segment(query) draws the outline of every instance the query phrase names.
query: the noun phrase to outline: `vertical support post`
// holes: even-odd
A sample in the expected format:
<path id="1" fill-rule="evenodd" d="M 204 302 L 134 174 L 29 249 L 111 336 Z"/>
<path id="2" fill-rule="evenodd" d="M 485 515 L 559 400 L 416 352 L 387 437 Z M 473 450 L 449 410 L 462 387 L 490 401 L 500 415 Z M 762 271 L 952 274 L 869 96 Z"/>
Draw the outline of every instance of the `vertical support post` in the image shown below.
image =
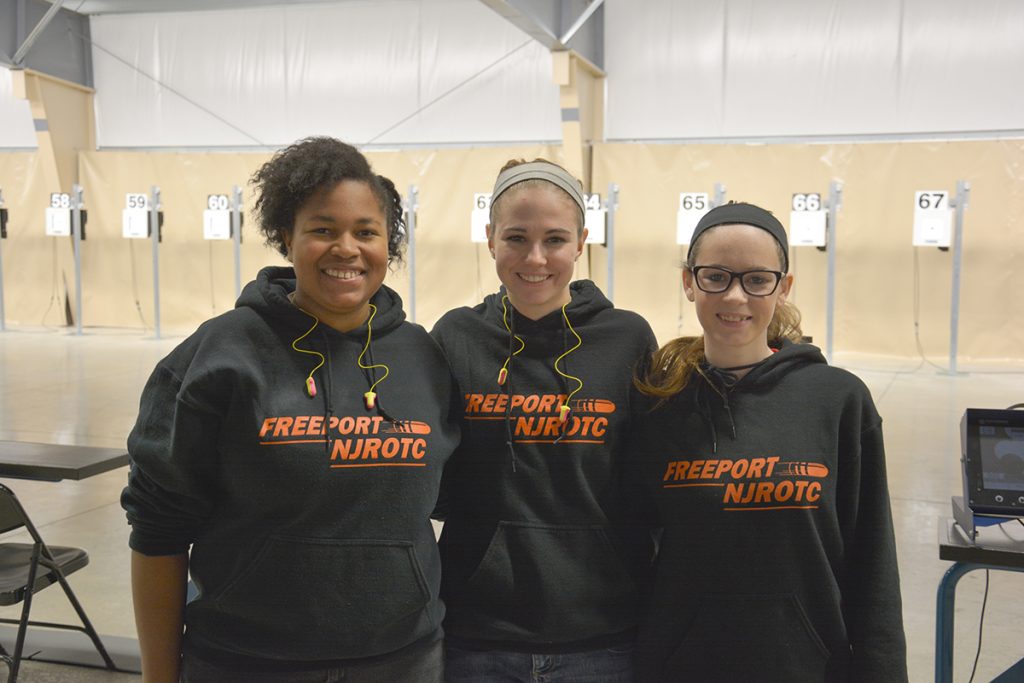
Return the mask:
<path id="1" fill-rule="evenodd" d="M 833 360 L 834 334 L 835 277 L 836 267 L 837 214 L 842 202 L 842 183 L 834 179 L 830 184 L 827 208 L 827 229 L 826 242 L 828 254 L 827 259 L 826 327 L 826 344 L 825 354 L 827 362 L 831 365 Z"/>
<path id="2" fill-rule="evenodd" d="M 619 186 L 615 183 L 610 183 L 608 189 L 605 205 L 606 211 L 606 266 L 607 270 L 606 281 L 606 289 L 605 293 L 609 301 L 614 301 L 614 249 L 615 227 L 615 217 L 618 201 Z"/>
<path id="3" fill-rule="evenodd" d="M 949 361 L 949 374 L 957 375 L 958 335 L 960 292 L 962 262 L 963 232 L 964 212 L 968 205 L 970 188 L 969 183 L 963 180 L 958 180 L 956 188 L 954 233 L 951 305 L 951 321 Z"/>
<path id="4" fill-rule="evenodd" d="M 161 338 L 160 284 L 159 271 L 159 244 L 161 237 L 161 231 L 159 223 L 160 195 L 160 188 L 156 186 L 151 186 L 149 202 L 149 221 L 151 244 L 152 259 L 154 311 L 154 335 L 157 340 Z"/>
<path id="5" fill-rule="evenodd" d="M 710 208 L 715 208 L 725 203 L 725 199 L 727 190 L 726 186 L 720 182 L 716 182 L 714 186 L 714 193 Z"/>
<path id="6" fill-rule="evenodd" d="M 241 230 L 242 224 L 241 220 L 242 198 L 241 188 L 235 184 L 232 189 L 230 209 L 231 211 L 231 229 L 233 245 L 235 274 L 235 296 L 236 300 L 240 297 L 241 291 L 241 265 L 240 261 L 241 239 Z"/>
<path id="7" fill-rule="evenodd" d="M 414 184 L 409 186 L 406 200 L 406 219 L 408 264 L 409 272 L 409 317 L 411 322 L 416 322 L 416 215 L 418 207 L 418 187 Z"/>
<path id="8" fill-rule="evenodd" d="M 71 202 L 74 263 L 75 267 L 75 288 L 76 310 L 75 315 L 76 335 L 82 335 L 82 298 L 81 275 L 81 253 L 82 227 L 81 214 L 83 202 L 83 189 L 79 184 L 75 183 L 72 188 Z"/>
<path id="9" fill-rule="evenodd" d="M 5 331 L 5 315 L 4 302 L 3 279 L 3 248 L 2 250 L 3 239 L 0 235 L 0 331 Z M 0 189 L 0 210 L 2 212 L 4 203 L 2 189 Z"/>

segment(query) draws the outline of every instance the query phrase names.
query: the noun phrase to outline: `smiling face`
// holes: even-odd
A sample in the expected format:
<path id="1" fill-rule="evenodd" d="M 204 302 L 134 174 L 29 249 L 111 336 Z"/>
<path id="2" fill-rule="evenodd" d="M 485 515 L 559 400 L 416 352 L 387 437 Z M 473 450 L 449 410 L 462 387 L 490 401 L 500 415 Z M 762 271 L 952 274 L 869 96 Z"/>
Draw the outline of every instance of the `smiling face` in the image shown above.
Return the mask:
<path id="1" fill-rule="evenodd" d="M 735 279 L 726 291 L 719 293 L 707 293 L 698 288 L 689 269 L 683 269 L 684 290 L 688 299 L 695 303 L 697 316 L 704 330 L 705 352 L 708 362 L 719 367 L 734 367 L 758 362 L 771 354 L 767 341 L 767 331 L 776 307 L 786 300 L 793 280 L 791 273 L 784 275 L 774 293 L 764 297 L 751 296 L 744 291 L 739 280 Z M 782 271 L 779 245 L 767 230 L 744 224 L 729 224 L 711 228 L 701 235 L 692 255 L 692 266 L 714 266 L 737 272 L 752 270 Z"/>
<path id="2" fill-rule="evenodd" d="M 345 332 L 359 327 L 369 316 L 369 301 L 383 283 L 388 263 L 388 243 L 386 217 L 378 199 L 365 181 L 345 180 L 332 187 L 315 193 L 296 213 L 292 233 L 283 235 L 289 259 L 293 262 L 297 280 L 294 303 L 332 328 Z"/>
<path id="3" fill-rule="evenodd" d="M 569 285 L 574 271 L 575 262 L 582 250 L 587 230 L 579 230 L 580 210 L 567 194 L 550 183 L 543 182 L 511 188 L 501 195 L 494 217 L 494 224 L 488 226 L 488 244 L 495 259 L 497 272 L 513 306 L 521 313 L 531 319 L 536 320 L 559 308 L 570 301 Z"/>

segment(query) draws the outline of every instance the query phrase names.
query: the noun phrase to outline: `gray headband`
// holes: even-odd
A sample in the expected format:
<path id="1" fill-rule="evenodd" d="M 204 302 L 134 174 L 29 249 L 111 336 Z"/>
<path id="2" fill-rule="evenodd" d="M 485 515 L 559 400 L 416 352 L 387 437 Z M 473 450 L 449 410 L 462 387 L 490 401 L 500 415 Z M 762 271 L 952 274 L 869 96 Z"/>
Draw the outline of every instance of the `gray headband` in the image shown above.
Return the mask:
<path id="1" fill-rule="evenodd" d="M 701 218 L 695 227 L 690 239 L 687 255 L 688 260 L 693 247 L 700 235 L 707 230 L 723 224 L 745 224 L 760 228 L 768 232 L 780 244 L 783 255 L 783 272 L 788 272 L 788 242 L 784 227 L 778 219 L 768 211 L 753 204 L 732 202 L 711 209 Z"/>
<path id="2" fill-rule="evenodd" d="M 514 185 L 527 180 L 538 179 L 550 182 L 566 192 L 578 206 L 582 214 L 586 213 L 584 198 L 579 182 L 569 173 L 555 164 L 544 162 L 530 162 L 512 167 L 500 173 L 495 182 L 490 199 L 492 208 L 500 195 Z"/>

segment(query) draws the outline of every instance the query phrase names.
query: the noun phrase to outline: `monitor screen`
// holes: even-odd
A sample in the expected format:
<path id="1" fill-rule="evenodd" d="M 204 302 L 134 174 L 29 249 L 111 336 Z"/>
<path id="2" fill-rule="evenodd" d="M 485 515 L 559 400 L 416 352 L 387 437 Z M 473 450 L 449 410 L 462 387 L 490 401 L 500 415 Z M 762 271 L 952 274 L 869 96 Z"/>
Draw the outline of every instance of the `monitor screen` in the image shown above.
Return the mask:
<path id="1" fill-rule="evenodd" d="M 1024 515 L 1024 410 L 969 409 L 965 412 L 961 425 L 964 490 L 964 496 L 972 510 L 979 513 L 1018 516 Z"/>
<path id="2" fill-rule="evenodd" d="M 1024 491 L 1024 428 L 1013 427 L 999 424 L 980 424 L 978 430 L 982 472 L 982 483 L 984 488 Z"/>

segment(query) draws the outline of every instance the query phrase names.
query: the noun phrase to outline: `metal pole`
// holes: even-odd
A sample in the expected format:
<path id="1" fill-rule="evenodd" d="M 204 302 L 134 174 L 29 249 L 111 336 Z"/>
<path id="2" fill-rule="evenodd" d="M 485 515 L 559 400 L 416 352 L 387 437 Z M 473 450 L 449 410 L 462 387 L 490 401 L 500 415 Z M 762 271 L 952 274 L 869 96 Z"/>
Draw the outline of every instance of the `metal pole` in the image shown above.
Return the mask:
<path id="1" fill-rule="evenodd" d="M 958 180 L 957 184 L 955 204 L 955 218 L 953 252 L 950 344 L 949 373 L 955 375 L 957 371 L 958 333 L 961 271 L 962 267 L 962 246 L 964 211 L 968 205 L 970 189 L 969 183 L 963 180 Z"/>
<path id="2" fill-rule="evenodd" d="M 618 201 L 619 186 L 614 183 L 609 183 L 606 205 L 606 266 L 607 270 L 606 289 L 605 293 L 609 301 L 613 301 L 614 293 L 614 247 L 615 217 Z"/>
<path id="3" fill-rule="evenodd" d="M 154 326 L 154 334 L 156 339 L 161 339 L 161 327 L 159 265 L 159 247 L 160 235 L 159 216 L 160 190 L 158 186 L 151 186 L 149 213 L 149 223 L 152 252 L 153 268 Z"/>
<path id="4" fill-rule="evenodd" d="M 233 244 L 235 273 L 235 292 L 236 300 L 240 297 L 241 291 L 241 264 L 240 260 L 241 238 L 241 219 L 242 199 L 241 188 L 235 184 L 232 188 L 231 203 L 231 227 Z"/>
<path id="5" fill-rule="evenodd" d="M 1 235 L 0 237 L 0 331 L 5 331 L 5 314 L 4 303 L 3 280 L 3 253 L 2 246 L 3 240 Z M 0 210 L 2 210 L 4 203 L 2 189 L 0 189 Z"/>
<path id="6" fill-rule="evenodd" d="M 710 208 L 715 208 L 725 203 L 725 198 L 727 189 L 725 185 L 717 181 L 714 186 L 714 196 Z"/>
<path id="7" fill-rule="evenodd" d="M 406 224 L 408 248 L 409 270 L 409 314 L 411 323 L 416 321 L 416 247 L 415 243 L 416 227 L 416 214 L 418 207 L 418 188 L 414 184 L 409 186 L 406 202 L 407 220 Z"/>
<path id="8" fill-rule="evenodd" d="M 75 268 L 75 285 L 76 307 L 75 317 L 76 329 L 76 335 L 82 335 L 82 299 L 81 276 L 81 238 L 82 234 L 81 213 L 83 201 L 83 188 L 75 183 L 72 188 L 72 221 L 73 245 Z"/>
<path id="9" fill-rule="evenodd" d="M 842 201 L 842 183 L 834 179 L 830 184 L 827 211 L 827 225 L 826 246 L 828 254 L 827 259 L 827 290 L 826 313 L 826 346 L 825 353 L 827 361 L 830 365 L 833 360 L 835 286 L 837 226 L 837 213 Z"/>

